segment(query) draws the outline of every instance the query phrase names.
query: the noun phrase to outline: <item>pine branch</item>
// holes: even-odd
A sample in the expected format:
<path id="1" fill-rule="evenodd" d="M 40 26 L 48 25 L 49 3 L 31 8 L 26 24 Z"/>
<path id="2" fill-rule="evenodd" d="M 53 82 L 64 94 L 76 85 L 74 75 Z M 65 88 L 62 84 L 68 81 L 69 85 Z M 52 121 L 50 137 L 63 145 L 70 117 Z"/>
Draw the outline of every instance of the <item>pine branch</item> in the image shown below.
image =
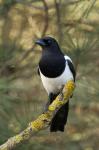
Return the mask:
<path id="1" fill-rule="evenodd" d="M 44 7 L 43 11 L 44 9 L 44 15 L 45 13 L 44 18 L 44 27 L 41 33 L 41 37 L 38 37 L 41 38 L 44 36 L 45 36 L 46 33 L 48 28 L 49 22 L 49 16 L 47 2 L 45 0 L 41 0 L 43 4 L 43 9 Z M 22 57 L 18 63 L 19 65 L 20 63 L 21 62 L 28 57 L 31 52 L 33 52 L 33 51 L 35 48 L 36 44 L 35 43 L 32 47 L 32 48 L 29 49 Z"/>
<path id="2" fill-rule="evenodd" d="M 4 143 L 4 144 L 0 146 L 0 150 L 10 150 L 14 149 L 17 145 L 22 143 L 27 140 L 33 135 L 39 131 L 47 128 L 47 126 L 48 128 L 52 119 L 55 115 L 56 113 L 62 105 L 64 105 L 68 100 L 70 96 L 71 96 L 75 86 L 73 81 L 71 80 L 67 82 L 62 91 L 56 98 L 53 102 L 49 107 L 47 111 L 39 116 L 36 120 L 31 122 L 26 129 L 17 135 L 8 139 L 8 141 Z"/>

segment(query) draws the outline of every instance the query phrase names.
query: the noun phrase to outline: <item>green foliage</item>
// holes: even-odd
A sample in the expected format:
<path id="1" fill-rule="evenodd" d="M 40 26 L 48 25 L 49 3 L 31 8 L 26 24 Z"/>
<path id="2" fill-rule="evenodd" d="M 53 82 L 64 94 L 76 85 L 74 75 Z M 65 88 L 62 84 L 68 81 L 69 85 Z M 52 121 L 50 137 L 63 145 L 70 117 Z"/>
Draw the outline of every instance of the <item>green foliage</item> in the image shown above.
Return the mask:
<path id="1" fill-rule="evenodd" d="M 33 45 L 35 40 L 44 34 L 49 35 L 56 37 L 59 41 L 62 49 L 66 53 L 71 56 L 74 62 L 77 71 L 76 88 L 73 97 L 70 101 L 70 111 L 69 115 L 68 124 L 66 128 L 65 133 L 56 133 L 50 134 L 48 130 L 47 131 L 43 131 L 34 137 L 30 139 L 27 143 L 15 149 L 19 150 L 26 149 L 32 150 L 31 149 L 37 150 L 42 149 L 50 150 L 53 149 L 61 149 L 65 150 L 66 148 L 70 150 L 98 150 L 99 146 L 99 118 L 98 120 L 99 112 L 99 91 L 98 93 L 99 85 L 99 40 L 99 20 L 98 22 L 99 14 L 99 2 L 94 0 L 86 1 L 87 0 L 77 1 L 62 1 L 57 3 L 59 7 L 57 8 L 54 1 L 43 1 L 37 0 L 32 1 L 28 0 L 24 1 L 9 0 L 7 1 L 0 2 L 0 71 L 0 144 L 1 144 L 10 137 L 23 130 L 31 120 L 35 118 L 43 111 L 43 107 L 48 96 L 46 95 L 36 71 L 41 52 L 38 48 Z M 56 13 L 58 8 L 58 14 Z M 49 10 L 46 8 L 49 7 Z"/>

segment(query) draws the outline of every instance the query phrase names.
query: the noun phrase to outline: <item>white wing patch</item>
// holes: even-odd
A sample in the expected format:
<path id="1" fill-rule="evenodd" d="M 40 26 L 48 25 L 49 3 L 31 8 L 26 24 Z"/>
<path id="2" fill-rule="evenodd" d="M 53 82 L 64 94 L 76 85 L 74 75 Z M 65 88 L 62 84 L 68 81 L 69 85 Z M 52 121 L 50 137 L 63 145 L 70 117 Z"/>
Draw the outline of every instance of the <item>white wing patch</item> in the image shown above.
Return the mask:
<path id="1" fill-rule="evenodd" d="M 66 61 L 67 59 L 70 60 L 72 62 L 71 58 L 69 56 L 65 55 L 64 57 Z"/>

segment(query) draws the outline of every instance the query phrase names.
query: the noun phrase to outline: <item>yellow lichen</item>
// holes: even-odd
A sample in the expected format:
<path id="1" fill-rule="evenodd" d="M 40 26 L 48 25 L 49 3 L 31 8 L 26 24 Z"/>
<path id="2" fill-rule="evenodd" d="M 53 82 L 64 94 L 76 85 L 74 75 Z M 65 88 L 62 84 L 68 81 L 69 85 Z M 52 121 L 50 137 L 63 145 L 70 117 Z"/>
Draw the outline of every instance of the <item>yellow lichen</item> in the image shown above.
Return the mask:
<path id="1" fill-rule="evenodd" d="M 63 96 L 63 100 L 61 100 L 61 95 L 57 96 L 56 98 L 50 106 L 49 105 L 48 111 L 39 116 L 37 120 L 34 121 L 29 124 L 30 125 L 32 129 L 37 131 L 44 128 L 42 127 L 45 127 L 45 122 L 49 122 L 53 114 L 53 111 L 58 108 L 62 106 L 64 103 L 65 105 L 66 100 L 68 100 L 68 99 L 71 95 L 74 88 L 74 82 L 72 81 L 68 81 L 68 82 L 64 87 L 63 94 L 62 92 Z"/>
<path id="2" fill-rule="evenodd" d="M 16 135 L 15 138 L 16 143 L 20 143 L 22 140 L 23 139 L 22 136 L 18 135 Z"/>
<path id="3" fill-rule="evenodd" d="M 41 129 L 42 128 L 44 124 L 41 120 L 38 119 L 33 122 L 31 124 L 32 129 L 37 131 Z"/>
<path id="4" fill-rule="evenodd" d="M 75 86 L 74 82 L 71 80 L 69 81 L 68 81 L 66 85 L 64 87 L 64 92 L 63 90 L 64 94 L 64 99 L 66 100 L 71 96 Z"/>
<path id="5" fill-rule="evenodd" d="M 49 107 L 47 112 L 46 112 L 42 114 L 34 121 L 29 124 L 28 128 L 27 128 L 19 134 L 9 139 L 8 142 L 7 142 L 0 147 L 0 149 L 5 150 L 11 149 L 15 146 L 23 141 L 27 140 L 28 138 L 29 140 L 29 136 L 30 138 L 32 134 L 38 131 L 47 127 L 51 121 L 51 120 L 54 116 L 55 111 L 60 108 L 60 107 L 66 103 L 71 95 L 73 91 L 75 86 L 73 81 L 67 81 L 69 82 L 65 85 L 63 90 L 61 94 L 58 96 L 56 98 Z"/>
<path id="6" fill-rule="evenodd" d="M 51 111 L 53 111 L 60 106 L 61 106 L 66 103 L 66 99 L 67 101 L 68 99 L 71 95 L 74 88 L 74 82 L 72 81 L 68 81 L 66 85 L 64 86 L 63 95 L 63 100 L 60 100 L 60 95 L 56 97 L 56 98 L 51 105 L 50 105 L 48 109 Z"/>
<path id="7" fill-rule="evenodd" d="M 55 100 L 54 102 L 53 100 L 53 102 L 49 107 L 48 109 L 51 111 L 53 111 L 57 108 L 63 104 L 64 104 L 64 102 L 58 99 L 60 98 L 58 96 Z"/>
<path id="8" fill-rule="evenodd" d="M 50 119 L 51 115 L 48 111 L 47 113 L 45 113 L 41 115 L 40 115 L 38 119 L 34 121 L 29 124 L 32 128 L 33 129 L 37 131 L 38 130 L 42 129 L 44 127 L 45 123 L 45 120 L 47 123 Z"/>
<path id="9" fill-rule="evenodd" d="M 47 119 L 50 118 L 51 114 L 48 112 L 45 113 L 41 115 L 40 115 L 38 119 L 45 120 L 47 117 Z"/>

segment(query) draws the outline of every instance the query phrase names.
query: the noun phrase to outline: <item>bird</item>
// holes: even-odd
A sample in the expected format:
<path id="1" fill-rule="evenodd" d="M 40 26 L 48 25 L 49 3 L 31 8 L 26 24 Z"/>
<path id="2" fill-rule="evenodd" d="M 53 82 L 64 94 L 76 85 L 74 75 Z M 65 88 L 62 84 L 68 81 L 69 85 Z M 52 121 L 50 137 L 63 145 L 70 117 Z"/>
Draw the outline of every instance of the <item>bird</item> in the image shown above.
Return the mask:
<path id="1" fill-rule="evenodd" d="M 37 39 L 35 43 L 39 45 L 41 47 L 42 51 L 41 57 L 38 66 L 38 74 L 39 74 L 44 87 L 48 95 L 48 101 L 46 105 L 45 110 L 48 110 L 49 105 L 53 102 L 58 95 L 62 89 L 62 88 L 69 80 L 73 80 L 75 82 L 76 73 L 73 62 L 72 62 L 71 58 L 63 53 L 56 39 L 50 36 L 46 36 L 39 39 Z M 69 109 L 69 99 L 68 102 L 60 108 L 53 118 L 50 125 L 50 132 L 58 132 L 56 131 L 64 132 L 64 129 L 67 122 L 68 113 Z"/>

